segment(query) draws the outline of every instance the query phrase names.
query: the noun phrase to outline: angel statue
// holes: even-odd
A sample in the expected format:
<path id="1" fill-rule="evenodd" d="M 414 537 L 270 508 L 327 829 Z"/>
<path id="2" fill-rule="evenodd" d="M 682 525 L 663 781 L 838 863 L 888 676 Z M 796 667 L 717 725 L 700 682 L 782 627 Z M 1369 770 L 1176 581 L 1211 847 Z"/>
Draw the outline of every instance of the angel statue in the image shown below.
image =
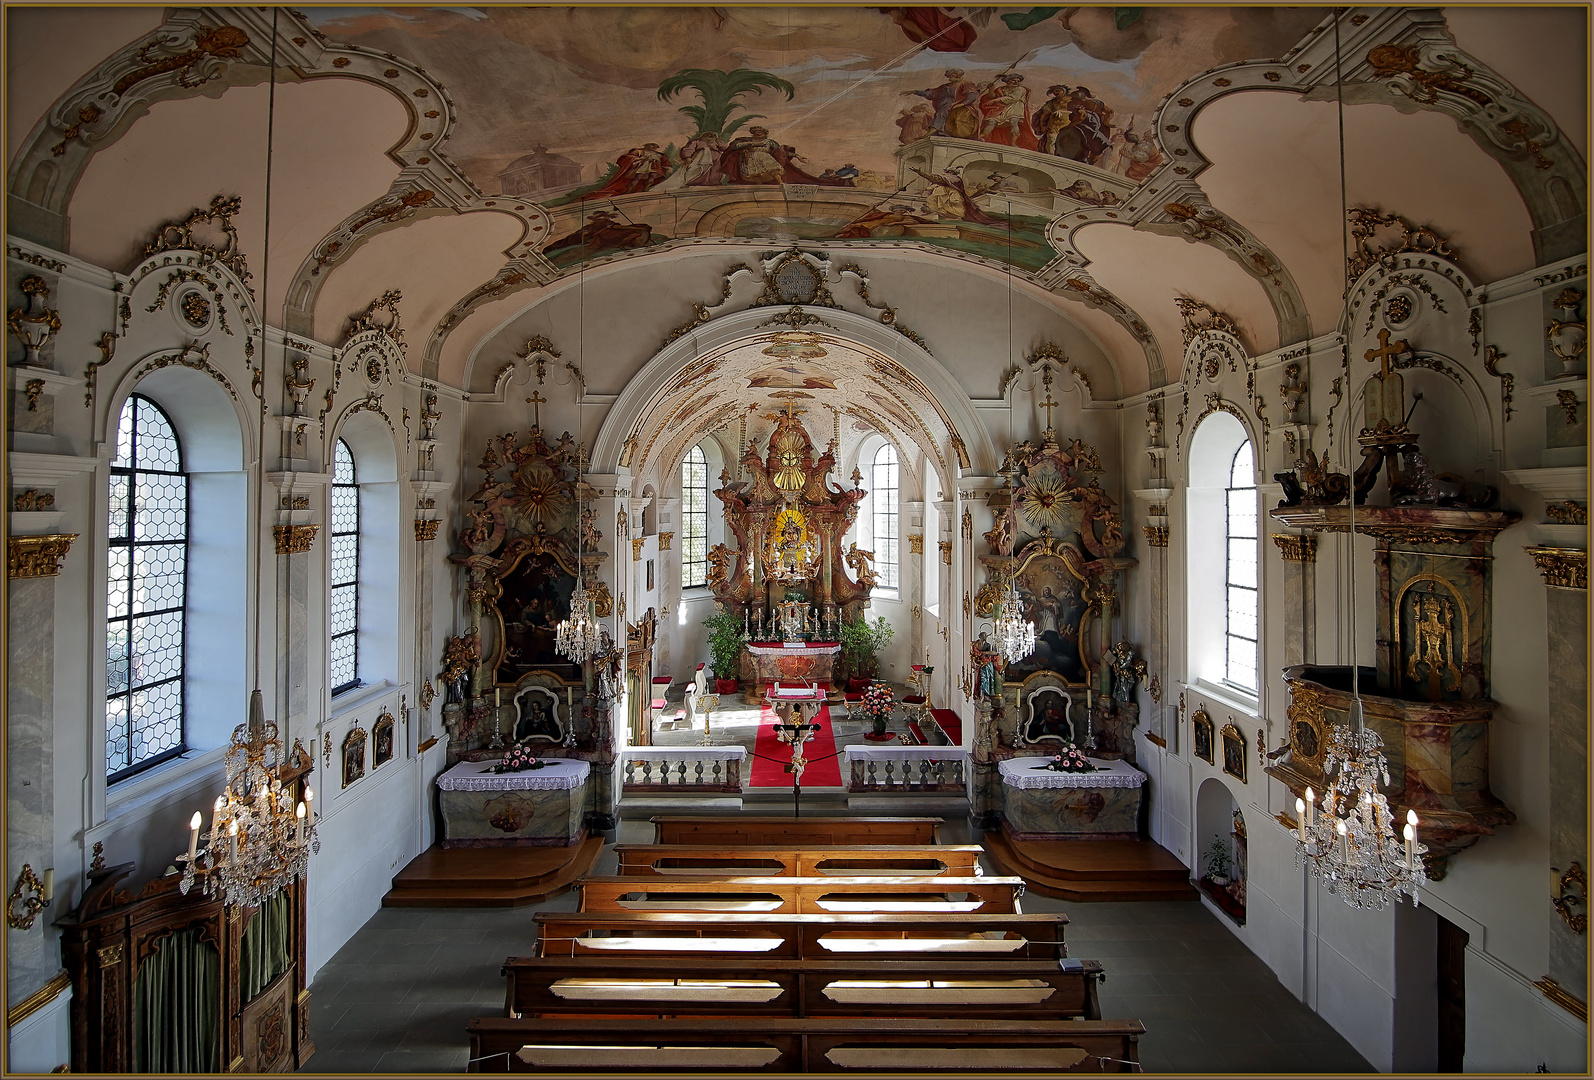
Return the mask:
<path id="1" fill-rule="evenodd" d="M 464 635 L 448 637 L 445 641 L 443 660 L 444 667 L 439 677 L 448 688 L 448 701 L 453 702 L 464 701 L 465 683 L 472 668 L 481 658 L 481 644 L 478 627 L 473 626 Z"/>
<path id="2" fill-rule="evenodd" d="M 844 555 L 845 562 L 852 570 L 856 579 L 860 585 L 871 588 L 876 584 L 877 575 L 873 569 L 874 552 L 870 551 L 859 549 L 855 542 L 850 544 L 848 551 Z"/>
<path id="3" fill-rule="evenodd" d="M 1133 655 L 1133 646 L 1127 640 L 1116 643 L 1113 647 L 1106 663 L 1112 672 L 1112 696 L 1120 701 L 1129 701 L 1135 685 L 1146 680 L 1147 666 L 1143 659 L 1136 659 Z"/>

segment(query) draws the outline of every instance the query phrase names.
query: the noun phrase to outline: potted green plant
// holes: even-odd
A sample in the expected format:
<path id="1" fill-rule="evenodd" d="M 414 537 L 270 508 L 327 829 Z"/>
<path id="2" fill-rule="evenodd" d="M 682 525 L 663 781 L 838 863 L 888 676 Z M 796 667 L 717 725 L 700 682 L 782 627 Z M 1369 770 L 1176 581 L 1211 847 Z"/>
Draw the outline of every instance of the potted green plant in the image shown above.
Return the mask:
<path id="1" fill-rule="evenodd" d="M 1207 879 L 1214 885 L 1221 888 L 1228 885 L 1231 866 L 1228 845 L 1223 837 L 1215 837 L 1204 854 Z"/>
<path id="2" fill-rule="evenodd" d="M 711 664 L 715 677 L 715 689 L 717 693 L 726 694 L 735 693 L 739 686 L 739 674 L 742 649 L 746 640 L 739 619 L 733 613 L 720 612 L 705 619 L 703 624 L 707 632 L 707 641 L 711 656 Z"/>
<path id="3" fill-rule="evenodd" d="M 840 623 L 841 656 L 849 679 L 849 686 L 855 681 L 874 679 L 880 674 L 879 653 L 888 646 L 894 635 L 893 628 L 884 617 L 878 617 L 872 623 L 866 618 L 860 618 L 856 623 Z"/>

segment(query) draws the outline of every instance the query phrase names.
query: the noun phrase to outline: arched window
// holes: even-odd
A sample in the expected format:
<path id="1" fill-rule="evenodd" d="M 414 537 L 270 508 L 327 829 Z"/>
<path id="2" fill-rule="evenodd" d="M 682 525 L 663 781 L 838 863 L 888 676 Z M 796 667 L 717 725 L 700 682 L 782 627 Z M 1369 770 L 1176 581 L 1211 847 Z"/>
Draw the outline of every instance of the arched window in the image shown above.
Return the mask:
<path id="1" fill-rule="evenodd" d="M 336 441 L 331 492 L 331 526 L 329 595 L 330 621 L 330 655 L 329 680 L 334 695 L 360 685 L 359 666 L 360 509 L 361 493 L 353 454 L 344 438 Z"/>
<path id="2" fill-rule="evenodd" d="M 871 497 L 872 505 L 872 539 L 875 556 L 874 565 L 880 587 L 894 590 L 899 588 L 899 490 L 898 457 L 895 447 L 889 441 L 877 451 L 873 460 Z"/>
<path id="3" fill-rule="evenodd" d="M 707 463 L 702 446 L 693 446 L 681 464 L 681 584 L 682 588 L 706 586 L 707 581 L 707 500 L 708 496 Z"/>
<path id="4" fill-rule="evenodd" d="M 1225 679 L 1255 694 L 1258 689 L 1258 534 L 1257 493 L 1254 475 L 1254 449 L 1248 439 L 1238 448 L 1233 456 L 1226 495 L 1226 646 Z"/>
<path id="5" fill-rule="evenodd" d="M 109 470 L 106 653 L 106 776 L 112 783 L 187 751 L 187 736 L 184 719 L 189 516 L 189 479 L 175 428 L 166 413 L 150 399 L 135 393 L 124 403 L 118 423 L 116 451 Z"/>

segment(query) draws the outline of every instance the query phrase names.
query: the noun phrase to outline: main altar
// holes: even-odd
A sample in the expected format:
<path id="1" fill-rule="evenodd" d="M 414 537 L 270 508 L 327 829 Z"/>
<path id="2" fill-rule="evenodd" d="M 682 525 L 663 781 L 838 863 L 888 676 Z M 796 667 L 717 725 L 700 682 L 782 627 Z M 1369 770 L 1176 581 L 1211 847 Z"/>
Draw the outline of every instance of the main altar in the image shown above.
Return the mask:
<path id="1" fill-rule="evenodd" d="M 766 685 L 777 680 L 825 683 L 835 679 L 840 623 L 859 620 L 874 583 L 870 552 L 841 548 L 841 540 L 856 519 L 858 504 L 867 493 L 860 488 L 861 474 L 855 469 L 850 490 L 830 483 L 837 445 L 835 439 L 816 457 L 813 441 L 799 418 L 802 411 L 789 399 L 780 411 L 762 417 L 775 423 L 764 452 L 750 444 L 740 460 L 741 480 L 722 473 L 715 495 L 723 503 L 726 525 L 737 546 L 716 545 L 709 553 L 709 585 L 724 611 L 740 617 L 749 643 L 743 650 L 741 672 L 750 702 L 761 700 Z M 848 572 L 849 565 L 858 571 L 856 581 Z"/>

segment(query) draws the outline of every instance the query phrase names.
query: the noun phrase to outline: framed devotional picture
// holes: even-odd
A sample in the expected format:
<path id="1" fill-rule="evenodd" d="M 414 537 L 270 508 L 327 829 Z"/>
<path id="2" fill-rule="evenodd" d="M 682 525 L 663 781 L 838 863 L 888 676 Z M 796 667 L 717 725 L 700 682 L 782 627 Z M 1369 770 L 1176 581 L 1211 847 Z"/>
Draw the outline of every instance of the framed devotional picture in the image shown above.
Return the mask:
<path id="1" fill-rule="evenodd" d="M 1076 742 L 1071 714 L 1071 698 L 1060 687 L 1048 686 L 1031 691 L 1027 696 L 1027 705 L 1022 732 L 1022 740 L 1026 743 L 1035 743 L 1043 741 Z"/>
<path id="2" fill-rule="evenodd" d="M 1245 737 L 1231 720 L 1222 730 L 1223 754 L 1223 771 L 1246 783 L 1246 746 Z"/>
<path id="3" fill-rule="evenodd" d="M 1192 714 L 1194 755 L 1211 764 L 1215 763 L 1214 752 L 1214 725 L 1208 713 L 1203 709 L 1198 709 Z"/>
<path id="4" fill-rule="evenodd" d="M 550 688 L 537 685 L 528 685 L 518 689 L 514 697 L 515 717 L 513 741 L 517 742 L 530 738 L 556 743 L 564 739 L 564 728 L 558 714 L 558 698 Z"/>

